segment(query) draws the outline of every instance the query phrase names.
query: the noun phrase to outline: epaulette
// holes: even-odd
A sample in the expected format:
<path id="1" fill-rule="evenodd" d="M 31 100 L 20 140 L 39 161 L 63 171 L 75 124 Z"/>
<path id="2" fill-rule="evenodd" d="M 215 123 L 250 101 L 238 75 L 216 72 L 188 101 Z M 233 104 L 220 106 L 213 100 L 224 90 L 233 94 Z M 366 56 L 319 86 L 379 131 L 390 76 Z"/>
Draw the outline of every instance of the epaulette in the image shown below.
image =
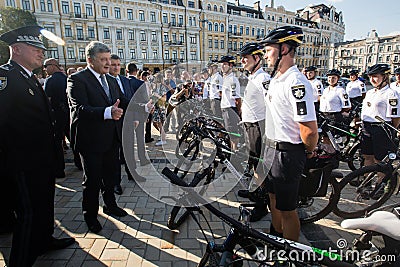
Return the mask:
<path id="1" fill-rule="evenodd" d="M 8 64 L 3 64 L 5 65 L 1 65 L 0 68 L 1 70 L 8 71 L 12 70 L 14 67 L 12 65 Z"/>

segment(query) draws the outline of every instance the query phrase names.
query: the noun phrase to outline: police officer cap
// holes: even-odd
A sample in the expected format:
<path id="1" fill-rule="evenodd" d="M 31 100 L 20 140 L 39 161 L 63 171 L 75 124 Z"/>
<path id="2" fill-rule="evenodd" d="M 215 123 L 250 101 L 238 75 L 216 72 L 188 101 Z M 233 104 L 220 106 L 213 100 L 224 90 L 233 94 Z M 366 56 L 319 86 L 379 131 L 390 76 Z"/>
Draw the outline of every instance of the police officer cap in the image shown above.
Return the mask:
<path id="1" fill-rule="evenodd" d="M 268 33 L 268 35 L 258 43 L 261 45 L 265 46 L 269 44 L 275 44 L 286 43 L 290 45 L 295 47 L 299 46 L 302 42 L 303 38 L 303 32 L 301 28 L 296 26 L 284 26 L 275 29 Z"/>
<path id="2" fill-rule="evenodd" d="M 222 63 L 226 62 L 235 64 L 236 60 L 237 59 L 233 56 L 229 55 L 224 55 L 226 56 L 222 56 L 220 60 L 217 62 Z"/>
<path id="3" fill-rule="evenodd" d="M 378 74 L 386 74 L 390 73 L 390 69 L 391 71 L 390 65 L 386 64 L 376 64 L 367 68 L 366 73 L 367 75 Z"/>
<path id="4" fill-rule="evenodd" d="M 397 68 L 395 69 L 393 74 L 395 75 L 400 74 L 400 68 Z"/>
<path id="5" fill-rule="evenodd" d="M 358 75 L 359 71 L 355 69 L 351 69 L 353 70 L 350 70 L 349 74 L 352 75 Z"/>
<path id="6" fill-rule="evenodd" d="M 313 66 L 309 66 L 305 68 L 305 72 L 306 70 L 307 72 L 310 71 L 316 71 L 317 69 L 317 67 Z"/>
<path id="7" fill-rule="evenodd" d="M 211 61 L 207 63 L 207 67 L 209 68 L 213 66 L 218 66 L 218 61 L 213 61 L 215 60 Z"/>
<path id="8" fill-rule="evenodd" d="M 27 26 L 15 29 L 8 32 L 4 33 L 0 36 L 0 40 L 4 41 L 5 42 L 9 45 L 11 45 L 17 43 L 24 43 L 46 50 L 46 48 L 42 40 L 41 27 L 36 25 L 32 25 L 34 26 Z"/>
<path id="9" fill-rule="evenodd" d="M 263 48 L 260 44 L 253 42 L 252 42 L 244 45 L 238 53 L 237 53 L 239 56 L 252 55 L 258 54 L 263 55 Z"/>
<path id="10" fill-rule="evenodd" d="M 339 70 L 335 69 L 332 69 L 328 71 L 326 75 L 329 76 L 336 76 L 340 77 L 341 76 L 341 72 Z"/>
<path id="11" fill-rule="evenodd" d="M 204 73 L 208 73 L 208 69 L 206 68 L 205 68 L 201 70 L 202 75 Z"/>

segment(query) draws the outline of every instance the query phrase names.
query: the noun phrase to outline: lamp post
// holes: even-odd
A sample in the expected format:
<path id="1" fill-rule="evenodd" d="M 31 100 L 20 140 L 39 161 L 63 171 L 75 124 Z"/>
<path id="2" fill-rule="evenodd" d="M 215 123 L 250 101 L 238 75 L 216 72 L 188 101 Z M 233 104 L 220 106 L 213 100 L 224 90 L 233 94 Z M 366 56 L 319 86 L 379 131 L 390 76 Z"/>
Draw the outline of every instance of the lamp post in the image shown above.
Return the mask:
<path id="1" fill-rule="evenodd" d="M 202 70 L 205 66 L 205 23 L 210 21 L 206 20 L 208 19 L 203 19 L 199 21 L 202 23 L 202 30 L 203 34 L 201 35 L 203 35 L 202 40 L 202 49 L 201 47 L 202 51 L 201 50 L 202 54 Z"/>

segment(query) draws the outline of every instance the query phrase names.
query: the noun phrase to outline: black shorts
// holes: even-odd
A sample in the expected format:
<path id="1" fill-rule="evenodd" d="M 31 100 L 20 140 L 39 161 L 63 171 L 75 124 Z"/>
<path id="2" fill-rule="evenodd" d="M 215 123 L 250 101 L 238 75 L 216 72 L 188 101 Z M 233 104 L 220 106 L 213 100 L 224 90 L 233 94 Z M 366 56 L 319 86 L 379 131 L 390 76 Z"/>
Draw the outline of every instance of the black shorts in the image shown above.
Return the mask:
<path id="1" fill-rule="evenodd" d="M 283 211 L 291 211 L 296 209 L 298 201 L 298 194 L 301 175 L 304 169 L 306 160 L 306 155 L 304 150 L 284 151 L 275 150 L 272 155 L 270 150 L 274 148 L 266 147 L 264 155 L 270 156 L 274 155 L 273 161 L 267 176 L 266 183 L 268 192 L 275 194 L 276 200 L 276 209 Z"/>
<path id="2" fill-rule="evenodd" d="M 382 160 L 386 156 L 387 156 L 389 152 L 395 152 L 398 144 L 394 140 L 393 142 L 395 136 L 392 129 L 384 126 L 382 127 L 380 123 L 375 123 L 377 124 L 365 122 L 363 124 L 363 128 L 360 147 L 361 149 L 361 153 L 367 155 L 373 155 L 378 160 Z"/>
<path id="3" fill-rule="evenodd" d="M 240 121 L 238 110 L 236 107 L 231 107 L 229 108 L 223 108 L 221 109 L 224 122 L 224 126 L 227 131 L 232 132 L 239 133 L 240 131 L 238 124 Z"/>

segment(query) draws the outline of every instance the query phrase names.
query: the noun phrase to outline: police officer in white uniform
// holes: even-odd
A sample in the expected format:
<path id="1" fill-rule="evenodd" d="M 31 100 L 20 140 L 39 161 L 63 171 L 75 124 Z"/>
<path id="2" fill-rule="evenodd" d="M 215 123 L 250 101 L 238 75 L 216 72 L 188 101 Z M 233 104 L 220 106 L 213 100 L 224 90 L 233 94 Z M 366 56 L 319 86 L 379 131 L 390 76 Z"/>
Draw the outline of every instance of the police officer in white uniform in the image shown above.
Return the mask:
<path id="1" fill-rule="evenodd" d="M 221 95 L 222 85 L 223 79 L 221 75 L 218 71 L 218 63 L 216 62 L 210 62 L 208 65 L 208 70 L 210 78 L 210 81 L 206 83 L 205 87 L 209 88 L 209 96 L 210 100 L 211 110 L 216 117 L 221 118 L 222 118 L 221 108 L 220 105 Z"/>
<path id="2" fill-rule="evenodd" d="M 317 111 L 319 111 L 319 104 L 320 98 L 324 90 L 324 87 L 321 81 L 316 78 L 316 72 L 317 68 L 314 66 L 309 66 L 305 68 L 305 74 L 307 78 L 311 84 L 313 88 L 314 98 L 314 103 L 316 112 Z"/>
<path id="3" fill-rule="evenodd" d="M 224 125 L 227 131 L 232 132 L 239 133 L 240 111 L 241 106 L 240 85 L 239 81 L 232 71 L 235 65 L 235 57 L 230 55 L 222 56 L 219 61 L 223 75 L 223 80 L 221 96 L 221 107 L 222 117 L 224 120 Z M 231 144 L 233 151 L 237 150 L 237 145 L 239 141 L 239 138 L 231 134 Z"/>
<path id="4" fill-rule="evenodd" d="M 340 70 L 332 69 L 327 72 L 328 81 L 329 87 L 325 88 L 322 95 L 320 99 L 320 111 L 326 116 L 334 121 L 339 124 L 343 122 L 343 112 L 349 111 L 351 107 L 351 103 L 347 94 L 344 88 L 343 88 L 338 85 L 338 81 L 341 75 Z"/>
<path id="5" fill-rule="evenodd" d="M 362 103 L 362 101 L 365 96 L 366 91 L 366 87 L 364 83 L 358 79 L 358 70 L 354 69 L 350 71 L 350 81 L 347 85 L 346 88 L 346 92 L 349 96 L 352 107 L 356 106 L 357 104 Z"/>
<path id="6" fill-rule="evenodd" d="M 265 129 L 265 103 L 263 98 L 271 76 L 262 69 L 263 51 L 263 47 L 256 43 L 247 43 L 242 48 L 238 54 L 241 58 L 241 62 L 244 69 L 249 73 L 247 86 L 246 86 L 242 103 L 242 123 L 244 127 L 245 139 L 249 154 L 248 163 L 244 174 L 251 177 L 250 173 L 252 170 L 258 174 L 260 169 L 262 169 L 261 163 L 258 171 L 257 168 L 262 149 L 262 139 Z M 267 214 L 267 204 L 262 200 L 261 200 L 256 202 L 256 206 L 252 211 L 250 217 L 250 221 L 258 221 Z M 248 197 L 248 190 L 239 190 L 238 195 L 244 197 Z"/>
<path id="7" fill-rule="evenodd" d="M 390 66 L 387 64 L 377 64 L 368 68 L 366 73 L 369 77 L 369 79 L 374 88 L 368 91 L 363 101 L 361 116 L 364 129 L 361 144 L 361 151 L 365 159 L 364 163 L 366 166 L 371 165 L 381 160 L 387 155 L 389 151 L 395 152 L 397 148 L 397 144 L 393 142 L 394 137 L 393 132 L 391 129 L 383 125 L 376 119 L 376 115 L 380 117 L 397 128 L 400 122 L 400 111 L 399 94 L 394 90 L 389 87 L 389 82 Z"/>
<path id="8" fill-rule="evenodd" d="M 395 90 L 400 93 L 400 68 L 396 68 L 398 69 L 395 69 L 393 75 L 394 75 L 396 80 L 390 84 L 390 88 Z"/>
<path id="9" fill-rule="evenodd" d="M 301 175 L 304 169 L 307 154 L 312 154 L 316 146 L 318 139 L 317 125 L 314 104 L 313 88 L 306 78 L 295 65 L 295 56 L 296 48 L 302 43 L 303 37 L 302 28 L 295 26 L 283 26 L 272 31 L 259 43 L 265 46 L 265 58 L 269 67 L 273 68 L 271 75 L 272 79 L 265 97 L 266 105 L 266 144 L 264 156 L 264 162 L 273 160 L 267 178 L 272 218 L 271 232 L 275 235 L 282 235 L 289 240 L 299 240 L 300 224 L 296 210 L 299 186 Z"/>

